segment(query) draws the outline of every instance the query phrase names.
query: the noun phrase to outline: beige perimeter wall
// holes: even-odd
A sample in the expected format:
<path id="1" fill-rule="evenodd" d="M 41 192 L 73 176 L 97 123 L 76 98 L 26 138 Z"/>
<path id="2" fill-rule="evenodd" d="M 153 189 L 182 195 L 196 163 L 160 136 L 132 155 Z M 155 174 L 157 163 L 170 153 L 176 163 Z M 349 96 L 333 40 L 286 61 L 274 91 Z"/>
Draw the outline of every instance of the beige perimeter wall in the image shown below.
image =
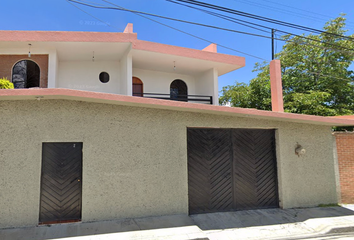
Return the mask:
<path id="1" fill-rule="evenodd" d="M 83 186 L 82 221 L 91 221 L 170 214 L 188 214 L 187 152 L 186 127 L 257 128 L 270 128 L 277 129 L 277 153 L 280 206 L 286 208 L 315 206 L 322 203 L 337 203 L 332 143 L 330 127 L 233 117 L 142 108 L 64 100 L 32 100 L 30 101 L 0 101 L 0 108 L 0 228 L 19 226 L 29 226 L 38 224 L 40 195 L 41 153 L 42 142 L 83 142 Z M 307 149 L 305 157 L 299 157 L 294 154 L 294 149 L 297 142 Z"/>

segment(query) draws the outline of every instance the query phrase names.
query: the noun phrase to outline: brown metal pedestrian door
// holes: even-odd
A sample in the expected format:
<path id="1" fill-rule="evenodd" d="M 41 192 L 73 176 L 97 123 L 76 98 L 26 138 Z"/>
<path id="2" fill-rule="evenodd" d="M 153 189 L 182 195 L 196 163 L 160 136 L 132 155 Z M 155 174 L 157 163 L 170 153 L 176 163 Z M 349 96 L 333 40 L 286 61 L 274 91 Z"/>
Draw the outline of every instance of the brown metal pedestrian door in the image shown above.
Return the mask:
<path id="1" fill-rule="evenodd" d="M 78 143 L 43 143 L 42 150 L 42 164 L 41 187 L 40 209 L 39 222 L 42 223 L 56 223 L 81 220 L 82 176 L 82 143 Z"/>
<path id="2" fill-rule="evenodd" d="M 188 176 L 189 210 L 190 214 L 247 209 L 278 207 L 277 181 L 275 151 L 275 145 L 274 130 L 246 129 L 213 129 L 189 128 L 187 132 L 188 144 Z"/>

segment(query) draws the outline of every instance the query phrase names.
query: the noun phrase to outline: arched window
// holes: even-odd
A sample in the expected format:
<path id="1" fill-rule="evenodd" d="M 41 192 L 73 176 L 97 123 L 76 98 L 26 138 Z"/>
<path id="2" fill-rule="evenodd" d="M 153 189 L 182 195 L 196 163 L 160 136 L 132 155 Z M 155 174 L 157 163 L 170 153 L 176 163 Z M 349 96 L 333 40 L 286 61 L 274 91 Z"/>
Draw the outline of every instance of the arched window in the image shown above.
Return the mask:
<path id="1" fill-rule="evenodd" d="M 12 81 L 14 85 L 14 88 L 24 88 L 39 87 L 40 85 L 40 70 L 38 65 L 34 62 L 30 60 L 21 60 L 14 65 L 12 73 Z"/>
<path id="2" fill-rule="evenodd" d="M 185 82 L 179 79 L 177 79 L 173 81 L 170 86 L 170 98 L 171 100 L 184 101 L 188 101 L 188 90 L 187 86 Z"/>
<path id="3" fill-rule="evenodd" d="M 133 84 L 133 96 L 136 96 L 143 97 L 143 83 L 139 78 L 135 77 L 134 76 L 132 80 Z"/>

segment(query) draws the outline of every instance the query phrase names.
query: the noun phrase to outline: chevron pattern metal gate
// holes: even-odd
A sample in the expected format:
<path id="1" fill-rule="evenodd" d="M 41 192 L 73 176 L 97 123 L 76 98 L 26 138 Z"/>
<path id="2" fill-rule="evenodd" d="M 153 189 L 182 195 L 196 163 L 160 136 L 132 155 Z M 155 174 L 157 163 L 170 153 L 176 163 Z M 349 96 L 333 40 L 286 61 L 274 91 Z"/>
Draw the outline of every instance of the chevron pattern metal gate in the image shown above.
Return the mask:
<path id="1" fill-rule="evenodd" d="M 82 176 L 82 143 L 78 143 L 43 143 L 42 150 L 42 166 L 41 187 L 40 210 L 39 223 L 56 223 L 81 220 Z"/>
<path id="2" fill-rule="evenodd" d="M 189 128 L 187 132 L 188 144 L 188 178 L 189 208 L 190 214 L 237 210 L 264 208 L 278 207 L 278 198 L 276 166 L 275 149 L 275 130 L 249 129 L 217 129 Z"/>

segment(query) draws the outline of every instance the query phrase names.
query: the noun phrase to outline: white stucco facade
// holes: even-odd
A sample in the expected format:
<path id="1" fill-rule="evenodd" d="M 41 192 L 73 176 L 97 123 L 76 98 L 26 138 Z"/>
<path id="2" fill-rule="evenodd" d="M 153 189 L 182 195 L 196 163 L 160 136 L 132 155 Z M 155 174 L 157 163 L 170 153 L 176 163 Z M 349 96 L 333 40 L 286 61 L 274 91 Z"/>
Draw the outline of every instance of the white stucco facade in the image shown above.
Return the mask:
<path id="1" fill-rule="evenodd" d="M 154 93 L 167 94 L 163 97 L 169 97 L 171 81 L 178 79 L 184 81 L 188 89 L 188 95 L 202 95 L 201 101 L 193 101 L 194 96 L 188 97 L 188 101 L 201 103 L 218 105 L 218 76 L 239 69 L 244 63 L 243 58 L 201 50 L 189 49 L 137 40 L 136 36 L 123 33 L 116 33 L 113 40 L 98 40 L 94 37 L 96 33 L 81 33 L 68 32 L 62 33 L 52 32 L 53 36 L 57 34 L 58 41 L 40 40 L 24 42 L 20 41 L 0 41 L 0 55 L 14 55 L 27 55 L 30 50 L 32 56 L 39 54 L 48 55 L 47 88 L 62 88 L 133 96 L 132 78 L 136 77 L 142 80 L 145 93 Z M 110 77 L 109 83 L 101 83 L 98 77 L 101 72 L 107 72 Z M 69 37 L 65 40 L 61 39 L 65 34 Z M 41 32 L 44 38 L 48 37 L 45 32 Z M 82 36 L 82 40 L 75 39 L 78 35 Z M 91 36 L 94 40 L 90 41 L 86 38 Z M 70 37 L 76 40 L 70 42 Z M 5 70 L 0 68 L 0 72 Z M 205 101 L 203 99 L 210 99 Z"/>
<path id="2" fill-rule="evenodd" d="M 139 68 L 134 68 L 134 54 L 129 45 L 121 55 L 115 56 L 113 60 L 108 60 L 96 57 L 94 61 L 89 57 L 85 56 L 85 58 L 81 57 L 74 58 L 63 57 L 55 48 L 36 50 L 36 53 L 48 54 L 48 88 L 63 88 L 125 95 L 132 96 L 132 77 L 137 77 L 144 83 L 144 93 L 157 93 L 169 95 L 171 82 L 178 79 L 186 83 L 188 90 L 188 95 L 196 95 L 211 96 L 213 99 L 213 104 L 218 106 L 218 72 L 214 68 L 204 71 L 186 72 L 182 67 L 173 68 L 172 64 L 170 68 L 155 70 L 150 67 L 144 68 L 140 63 Z M 108 72 L 110 79 L 108 83 L 101 83 L 98 76 L 102 72 Z M 6 52 L 9 54 L 27 54 L 27 50 L 18 50 Z"/>
<path id="3" fill-rule="evenodd" d="M 117 94 L 121 93 L 121 80 L 120 61 L 59 61 L 58 68 L 58 80 L 55 85 L 59 88 L 66 88 L 71 89 L 91 91 Z M 105 72 L 109 74 L 109 82 L 103 83 L 99 80 L 99 76 L 101 72 Z"/>
<path id="4" fill-rule="evenodd" d="M 122 57 L 120 57 L 120 88 L 118 92 L 120 94 L 130 96 L 132 95 L 132 57 L 131 48 L 130 48 L 128 49 L 127 49 Z"/>
<path id="5" fill-rule="evenodd" d="M 186 74 L 181 70 L 177 68 L 172 70 L 161 71 L 139 68 L 133 68 L 134 63 L 132 53 L 128 48 L 124 55 L 120 56 L 118 61 L 104 61 L 100 60 L 90 61 L 64 61 L 58 60 L 55 50 L 49 53 L 50 65 L 49 64 L 50 79 L 48 82 L 48 88 L 62 88 L 100 92 L 127 95 L 132 96 L 132 77 L 138 77 L 143 83 L 143 88 L 147 97 L 151 96 L 156 97 L 155 95 L 148 95 L 151 93 L 166 94 L 166 98 L 170 93 L 170 85 L 175 80 L 182 80 L 187 85 L 188 91 L 188 95 L 195 95 L 212 96 L 214 105 L 218 105 L 218 74 L 216 69 L 212 69 L 202 72 L 195 72 L 195 74 Z M 101 83 L 98 76 L 102 72 L 107 72 L 110 77 L 109 83 Z"/>
<path id="6" fill-rule="evenodd" d="M 149 93 L 155 93 L 170 94 L 170 85 L 174 80 L 179 79 L 185 82 L 188 88 L 188 94 L 195 94 L 196 90 L 195 89 L 195 77 L 182 74 L 178 73 L 177 71 L 172 73 L 166 72 L 161 72 L 141 69 L 133 68 L 133 76 L 139 78 L 144 84 L 144 92 Z"/>
<path id="7" fill-rule="evenodd" d="M 196 79 L 196 94 L 213 96 L 213 103 L 214 105 L 218 105 L 218 74 L 217 70 L 214 68 L 201 73 Z"/>

